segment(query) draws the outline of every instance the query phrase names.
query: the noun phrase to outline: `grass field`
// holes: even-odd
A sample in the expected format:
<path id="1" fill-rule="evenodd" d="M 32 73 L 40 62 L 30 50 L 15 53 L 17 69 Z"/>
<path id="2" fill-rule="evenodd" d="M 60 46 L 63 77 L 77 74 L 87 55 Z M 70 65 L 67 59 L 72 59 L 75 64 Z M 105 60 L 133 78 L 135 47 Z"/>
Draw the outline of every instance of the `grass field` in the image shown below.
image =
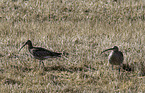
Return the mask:
<path id="1" fill-rule="evenodd" d="M 41 93 L 54 92 L 64 93 L 68 92 L 73 93 L 91 93 L 102 92 L 109 93 L 107 92 L 136 93 L 141 93 L 145 92 L 145 1 L 143 0 L 97 0 L 35 0 L 1 0 L 0 3 L 0 72 L 0 93 L 26 93 Z M 64 51 L 69 53 L 69 56 L 64 57 L 60 58 L 56 58 L 48 59 L 44 61 L 45 69 L 39 68 L 39 60 L 33 58 L 25 46 L 20 52 L 18 51 L 20 48 L 28 39 L 32 41 L 33 45 L 41 47 L 57 52 L 62 52 Z M 114 66 L 114 70 L 112 70 L 111 66 L 108 62 L 108 56 L 110 52 L 107 52 L 103 54 L 99 54 L 104 50 L 112 47 L 116 45 L 119 47 L 120 51 L 122 51 L 124 55 L 124 64 L 128 64 L 132 71 L 127 71 L 122 68 L 120 74 L 118 71 L 118 66 Z"/>

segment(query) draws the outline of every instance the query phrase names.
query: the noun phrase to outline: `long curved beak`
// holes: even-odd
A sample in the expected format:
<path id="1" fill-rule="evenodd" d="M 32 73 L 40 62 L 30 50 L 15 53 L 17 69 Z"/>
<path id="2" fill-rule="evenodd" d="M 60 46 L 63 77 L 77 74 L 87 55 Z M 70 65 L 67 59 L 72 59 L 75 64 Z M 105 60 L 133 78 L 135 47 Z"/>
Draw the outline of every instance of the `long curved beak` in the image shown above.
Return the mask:
<path id="1" fill-rule="evenodd" d="M 26 45 L 28 44 L 26 43 L 20 48 L 19 52 L 20 52 L 22 48 Z"/>
<path id="2" fill-rule="evenodd" d="M 101 52 L 101 54 L 109 50 L 113 50 L 115 48 L 109 48 L 111 49 L 107 49 Z"/>

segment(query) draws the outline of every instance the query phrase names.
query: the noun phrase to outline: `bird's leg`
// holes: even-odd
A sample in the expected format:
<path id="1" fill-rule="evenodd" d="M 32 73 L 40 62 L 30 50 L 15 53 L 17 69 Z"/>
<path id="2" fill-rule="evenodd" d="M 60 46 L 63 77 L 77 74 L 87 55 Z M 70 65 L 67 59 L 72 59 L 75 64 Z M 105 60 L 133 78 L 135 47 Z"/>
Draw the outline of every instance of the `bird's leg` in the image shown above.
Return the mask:
<path id="1" fill-rule="evenodd" d="M 120 68 L 121 66 L 119 64 L 119 74 L 120 72 Z"/>
<path id="2" fill-rule="evenodd" d="M 44 62 L 42 60 L 43 68 L 44 66 Z"/>
<path id="3" fill-rule="evenodd" d="M 113 69 L 113 64 L 112 66 L 112 71 Z"/>
<path id="4" fill-rule="evenodd" d="M 41 59 L 39 62 L 39 69 L 41 64 Z"/>

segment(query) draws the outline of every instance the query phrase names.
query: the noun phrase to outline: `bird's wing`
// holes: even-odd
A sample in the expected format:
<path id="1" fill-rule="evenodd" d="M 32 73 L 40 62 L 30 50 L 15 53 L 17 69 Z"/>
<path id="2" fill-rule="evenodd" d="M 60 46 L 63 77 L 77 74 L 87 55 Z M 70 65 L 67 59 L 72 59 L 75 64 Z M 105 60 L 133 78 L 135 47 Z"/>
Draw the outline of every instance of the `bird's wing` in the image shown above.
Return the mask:
<path id="1" fill-rule="evenodd" d="M 123 54 L 120 50 L 119 53 L 121 55 L 120 60 L 124 60 Z"/>
<path id="2" fill-rule="evenodd" d="M 41 57 L 45 57 L 50 56 L 51 57 L 56 56 L 60 56 L 61 54 L 62 53 L 58 53 L 47 50 L 46 49 L 37 47 L 38 48 L 35 48 L 32 50 L 32 54 L 35 56 Z"/>

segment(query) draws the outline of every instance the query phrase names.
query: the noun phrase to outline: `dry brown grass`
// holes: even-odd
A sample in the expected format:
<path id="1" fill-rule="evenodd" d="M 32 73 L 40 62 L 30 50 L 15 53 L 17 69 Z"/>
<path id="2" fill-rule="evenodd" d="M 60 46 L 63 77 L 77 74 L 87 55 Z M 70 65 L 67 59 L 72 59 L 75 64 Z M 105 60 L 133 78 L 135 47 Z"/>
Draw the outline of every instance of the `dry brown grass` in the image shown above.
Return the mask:
<path id="1" fill-rule="evenodd" d="M 34 92 L 38 93 L 43 92 L 111 92 L 145 92 L 145 55 L 145 21 L 145 2 L 142 0 L 122 0 L 115 2 L 108 0 L 78 0 L 74 1 L 68 0 L 35 0 L 37 1 L 29 0 L 0 0 L 0 47 L 1 47 L 0 54 L 0 87 L 0 93 L 6 93 L 11 92 L 15 93 L 20 92 Z M 26 47 L 18 53 L 19 48 L 29 39 L 31 40 L 34 46 L 40 46 L 49 49 L 53 51 L 60 52 L 65 51 L 69 53 L 69 56 L 60 58 L 50 59 L 44 61 L 45 67 L 44 69 L 40 69 L 38 65 L 38 60 L 33 59 L 27 49 Z M 111 69 L 111 65 L 107 62 L 108 53 L 100 55 L 101 51 L 107 48 L 114 47 L 112 46 L 117 45 L 124 55 L 124 63 L 129 65 L 124 65 L 124 69 L 129 66 L 134 70 L 128 71 L 121 69 L 121 73 L 119 75 L 116 65 L 114 70 Z"/>

